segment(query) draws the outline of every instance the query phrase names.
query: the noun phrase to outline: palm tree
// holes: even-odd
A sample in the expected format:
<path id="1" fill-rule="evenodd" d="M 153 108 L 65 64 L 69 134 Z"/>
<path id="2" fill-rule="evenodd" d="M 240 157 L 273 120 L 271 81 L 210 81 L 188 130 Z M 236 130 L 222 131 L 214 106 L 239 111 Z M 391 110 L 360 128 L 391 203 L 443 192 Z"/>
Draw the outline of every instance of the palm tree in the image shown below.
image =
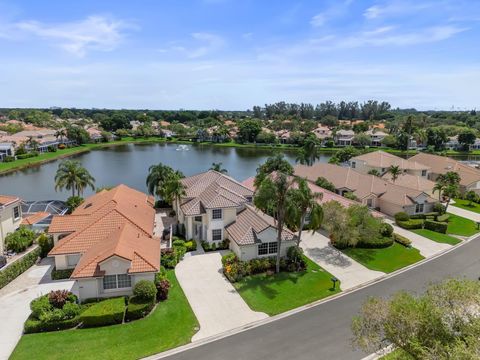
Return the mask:
<path id="1" fill-rule="evenodd" d="M 443 190 L 444 192 L 445 185 L 441 182 L 438 181 L 438 178 L 437 181 L 433 187 L 432 190 L 432 194 L 433 194 L 438 191 L 439 195 L 439 201 L 441 201 L 441 197 Z"/>
<path id="2" fill-rule="evenodd" d="M 180 203 L 180 199 L 186 195 L 185 187 L 181 181 L 181 177 L 176 173 L 171 173 L 163 184 L 161 191 L 163 197 L 169 204 L 173 205 L 174 203 L 178 206 Z M 178 212 L 175 212 L 175 216 L 178 223 Z"/>
<path id="3" fill-rule="evenodd" d="M 376 169 L 372 169 L 368 171 L 368 172 L 369 175 L 373 175 L 379 177 L 381 176 L 380 172 Z"/>
<path id="4" fill-rule="evenodd" d="M 401 170 L 399 166 L 397 165 L 392 165 L 388 168 L 387 172 L 391 174 L 391 178 L 393 183 L 395 183 L 396 179 L 398 179 L 399 175 L 401 174 Z"/>
<path id="5" fill-rule="evenodd" d="M 225 174 L 229 171 L 227 169 L 223 168 L 222 167 L 223 163 L 221 162 L 217 163 L 213 162 L 212 165 L 209 170 L 213 170 L 223 174 Z"/>
<path id="6" fill-rule="evenodd" d="M 313 193 L 308 185 L 307 180 L 300 178 L 296 179 L 297 187 L 289 190 L 287 196 L 287 222 L 298 229 L 297 246 L 299 248 L 301 241 L 301 236 L 308 216 L 309 220 L 309 226 L 312 232 L 319 230 L 323 219 L 323 211 L 321 206 L 318 202 L 322 199 L 323 195 L 322 193 Z"/>
<path id="7" fill-rule="evenodd" d="M 55 134 L 56 139 L 60 138 L 61 143 L 63 144 L 64 142 L 64 137 L 68 136 L 67 135 L 66 129 L 63 128 L 56 131 Z"/>
<path id="8" fill-rule="evenodd" d="M 305 139 L 302 149 L 300 149 L 299 154 L 296 161 L 304 165 L 312 166 L 315 161 L 319 159 L 319 154 L 317 146 L 319 144 L 318 140 L 314 134 L 309 134 Z"/>
<path id="9" fill-rule="evenodd" d="M 75 196 L 75 190 L 77 190 L 77 194 L 80 195 L 86 187 L 90 186 L 93 190 L 95 189 L 94 184 L 95 180 L 86 169 L 82 167 L 78 161 L 66 160 L 59 164 L 55 177 L 55 191 L 66 189 L 72 191 L 72 196 Z"/>
<path id="10" fill-rule="evenodd" d="M 452 198 L 458 197 L 459 193 L 459 186 L 456 184 L 449 184 L 444 188 L 443 193 L 443 195 L 447 197 L 447 201 L 445 207 L 445 212 L 447 211 L 449 204 Z"/>

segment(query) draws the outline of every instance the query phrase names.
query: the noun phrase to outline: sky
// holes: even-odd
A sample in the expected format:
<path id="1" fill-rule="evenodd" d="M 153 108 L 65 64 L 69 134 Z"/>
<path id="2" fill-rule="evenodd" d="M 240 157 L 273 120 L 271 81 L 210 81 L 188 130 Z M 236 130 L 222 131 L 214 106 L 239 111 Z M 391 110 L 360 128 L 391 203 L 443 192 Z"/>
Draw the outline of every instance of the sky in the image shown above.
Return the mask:
<path id="1" fill-rule="evenodd" d="M 155 109 L 201 109 L 242 110 L 277 101 L 318 103 L 328 100 L 364 101 L 372 99 L 389 101 L 393 107 L 440 110 L 480 108 L 480 0 L 148 0 L 8 1 L 0 0 L 0 107 L 51 107 Z"/>

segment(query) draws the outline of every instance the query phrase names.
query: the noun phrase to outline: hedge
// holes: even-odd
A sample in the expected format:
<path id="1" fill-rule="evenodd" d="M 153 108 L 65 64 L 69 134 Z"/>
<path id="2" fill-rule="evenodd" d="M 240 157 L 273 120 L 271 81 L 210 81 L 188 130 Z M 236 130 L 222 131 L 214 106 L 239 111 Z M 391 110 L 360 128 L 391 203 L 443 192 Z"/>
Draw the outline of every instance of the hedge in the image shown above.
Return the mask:
<path id="1" fill-rule="evenodd" d="M 139 299 L 133 295 L 129 300 L 125 316 L 125 321 L 130 321 L 140 319 L 146 316 L 151 312 L 155 305 L 155 301 L 151 300 L 147 301 Z"/>
<path id="2" fill-rule="evenodd" d="M 447 222 L 450 216 L 449 214 L 444 214 L 439 216 L 438 215 L 437 220 L 439 222 Z"/>
<path id="3" fill-rule="evenodd" d="M 425 220 L 424 226 L 426 229 L 441 233 L 445 234 L 447 232 L 448 224 L 444 222 L 440 222 L 429 220 Z"/>
<path id="4" fill-rule="evenodd" d="M 118 297 L 101 301 L 93 305 L 83 312 L 80 316 L 80 321 L 84 327 L 96 327 L 109 325 L 118 324 L 122 323 L 123 321 L 125 310 L 125 297 Z"/>
<path id="5" fill-rule="evenodd" d="M 28 269 L 35 264 L 40 254 L 41 248 L 36 248 L 36 249 L 25 255 L 4 269 L 0 271 L 0 289 L 1 289 Z"/>
<path id="6" fill-rule="evenodd" d="M 51 273 L 51 276 L 52 280 L 56 280 L 69 279 L 74 270 L 75 269 L 68 269 L 58 270 L 55 268 L 54 268 Z"/>
<path id="7" fill-rule="evenodd" d="M 394 238 L 395 242 L 396 242 L 404 246 L 409 247 L 411 246 L 411 240 L 403 236 L 396 233 L 394 233 Z"/>
<path id="8" fill-rule="evenodd" d="M 407 213 L 403 212 L 399 212 L 394 215 L 396 216 L 394 216 L 397 223 L 401 221 L 407 221 L 411 218 L 410 217 Z"/>
<path id="9" fill-rule="evenodd" d="M 390 246 L 394 243 L 393 237 L 381 237 L 379 238 L 374 238 L 364 242 L 358 242 L 356 246 L 356 247 L 361 248 L 386 248 Z"/>
<path id="10" fill-rule="evenodd" d="M 398 221 L 397 224 L 398 225 L 403 228 L 406 229 L 419 229 L 423 228 L 423 226 L 424 220 L 418 219 L 411 219 L 413 220 L 403 221 Z"/>
<path id="11" fill-rule="evenodd" d="M 28 153 L 15 156 L 20 160 L 21 159 L 25 159 L 35 157 L 39 155 L 38 152 L 31 152 L 33 153 Z"/>
<path id="12" fill-rule="evenodd" d="M 69 329 L 77 326 L 80 322 L 80 316 L 77 316 L 71 319 L 53 322 L 43 322 L 37 319 L 31 315 L 26 321 L 24 325 L 24 333 L 27 334 L 33 333 L 55 331 Z"/>

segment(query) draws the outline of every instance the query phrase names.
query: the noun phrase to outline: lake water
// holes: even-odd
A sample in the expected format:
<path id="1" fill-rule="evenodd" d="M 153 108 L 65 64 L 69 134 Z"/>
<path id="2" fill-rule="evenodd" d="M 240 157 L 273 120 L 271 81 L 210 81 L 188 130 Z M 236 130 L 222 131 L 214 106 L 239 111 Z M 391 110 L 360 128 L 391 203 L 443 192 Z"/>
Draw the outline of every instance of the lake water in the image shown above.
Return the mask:
<path id="1" fill-rule="evenodd" d="M 122 183 L 142 191 L 146 191 L 145 180 L 150 166 L 160 162 L 181 171 L 187 176 L 208 170 L 213 162 L 221 162 L 228 171 L 229 175 L 240 181 L 255 175 L 257 167 L 273 154 L 273 150 L 260 149 L 232 148 L 203 145 L 188 145 L 188 151 L 177 151 L 178 145 L 174 144 L 129 144 L 96 150 L 74 156 L 70 158 L 80 161 L 96 180 L 96 186 L 112 186 Z M 0 176 L 0 194 L 16 195 L 25 200 L 39 200 L 54 199 L 65 200 L 71 192 L 54 192 L 54 178 L 60 159 L 45 164 Z M 287 160 L 294 164 L 296 152 L 284 152 Z M 327 162 L 331 155 L 323 154 L 319 161 Z M 90 189 L 85 192 L 84 196 L 93 193 Z"/>

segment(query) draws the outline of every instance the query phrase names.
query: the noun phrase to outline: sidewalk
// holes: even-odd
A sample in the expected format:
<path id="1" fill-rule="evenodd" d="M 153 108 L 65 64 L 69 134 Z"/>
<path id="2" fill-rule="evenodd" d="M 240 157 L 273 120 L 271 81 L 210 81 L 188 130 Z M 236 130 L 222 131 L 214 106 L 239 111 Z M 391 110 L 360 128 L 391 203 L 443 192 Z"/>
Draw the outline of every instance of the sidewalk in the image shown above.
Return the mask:
<path id="1" fill-rule="evenodd" d="M 448 206 L 447 213 L 451 213 L 455 215 L 463 217 L 471 220 L 475 222 L 480 222 L 480 214 L 478 213 L 467 210 L 453 206 L 452 203 Z"/>
<path id="2" fill-rule="evenodd" d="M 313 233 L 310 231 L 304 231 L 302 235 L 301 245 L 307 257 L 314 261 L 320 266 L 332 274 L 341 281 L 341 289 L 344 291 L 355 287 L 372 280 L 382 277 L 385 273 L 377 271 L 371 270 L 345 255 L 340 251 L 329 245 L 329 239 L 325 236 L 318 232 Z"/>

